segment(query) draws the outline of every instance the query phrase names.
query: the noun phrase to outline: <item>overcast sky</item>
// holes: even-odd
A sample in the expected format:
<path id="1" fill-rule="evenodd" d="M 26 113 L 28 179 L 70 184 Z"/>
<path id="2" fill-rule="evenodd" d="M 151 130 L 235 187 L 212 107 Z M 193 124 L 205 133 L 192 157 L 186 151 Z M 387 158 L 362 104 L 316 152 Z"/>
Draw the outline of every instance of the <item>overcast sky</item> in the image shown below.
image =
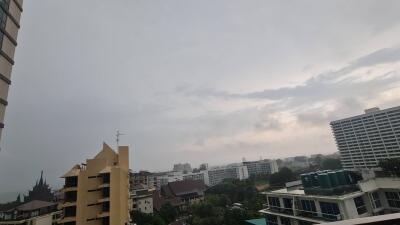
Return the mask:
<path id="1" fill-rule="evenodd" d="M 331 120 L 359 114 L 366 108 L 377 106 L 384 108 L 400 105 L 400 0 L 325 1 L 205 0 L 115 0 L 111 1 L 85 0 L 25 0 L 9 97 L 0 155 L 0 192 L 29 189 L 43 170 L 49 183 L 56 187 L 61 181 L 60 176 L 74 165 L 94 156 L 100 149 L 104 141 L 115 147 L 115 133 L 117 129 L 124 133 L 121 144 L 130 146 L 130 163 L 132 169 L 157 171 L 170 169 L 174 163 L 188 162 L 195 166 L 204 162 L 214 165 L 240 161 L 244 157 L 249 160 L 335 152 L 336 148 L 329 125 Z"/>

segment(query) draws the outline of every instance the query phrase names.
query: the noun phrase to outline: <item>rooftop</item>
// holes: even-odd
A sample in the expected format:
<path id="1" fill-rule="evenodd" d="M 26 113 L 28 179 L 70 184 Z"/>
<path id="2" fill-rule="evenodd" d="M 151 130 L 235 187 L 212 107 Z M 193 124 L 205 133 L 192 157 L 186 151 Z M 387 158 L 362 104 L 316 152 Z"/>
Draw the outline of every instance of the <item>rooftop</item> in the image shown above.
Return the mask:
<path id="1" fill-rule="evenodd" d="M 42 201 L 36 200 L 34 200 L 27 203 L 20 205 L 15 208 L 10 210 L 11 211 L 17 210 L 20 211 L 31 211 L 35 210 L 52 206 L 56 206 L 57 204 L 58 203 Z"/>
<path id="2" fill-rule="evenodd" d="M 282 195 L 301 196 L 305 196 L 314 198 L 333 199 L 344 199 L 353 198 L 363 194 L 361 191 L 359 191 L 348 193 L 341 195 L 315 195 L 305 194 L 304 190 L 302 189 L 293 189 L 293 190 L 285 188 L 280 189 L 271 191 L 263 192 L 263 194 L 275 194 Z"/>

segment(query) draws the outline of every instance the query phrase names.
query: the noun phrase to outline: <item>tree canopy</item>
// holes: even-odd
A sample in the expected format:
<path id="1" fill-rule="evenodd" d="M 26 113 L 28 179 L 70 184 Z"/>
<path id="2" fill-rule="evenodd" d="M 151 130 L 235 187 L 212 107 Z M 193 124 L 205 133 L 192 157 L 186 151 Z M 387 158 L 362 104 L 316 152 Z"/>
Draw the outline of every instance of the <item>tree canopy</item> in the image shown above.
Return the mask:
<path id="1" fill-rule="evenodd" d="M 270 179 L 269 181 L 271 186 L 282 186 L 287 182 L 293 181 L 296 180 L 296 177 L 292 170 L 286 167 L 282 167 L 277 173 L 271 174 Z"/>
<path id="2" fill-rule="evenodd" d="M 400 176 L 400 158 L 391 158 L 389 159 L 381 160 L 378 166 L 382 168 L 383 170 L 384 171 L 392 174 L 393 175 Z"/>
<path id="3" fill-rule="evenodd" d="M 341 169 L 342 167 L 340 159 L 332 158 L 327 158 L 322 160 L 321 167 L 322 170 L 332 170 Z"/>

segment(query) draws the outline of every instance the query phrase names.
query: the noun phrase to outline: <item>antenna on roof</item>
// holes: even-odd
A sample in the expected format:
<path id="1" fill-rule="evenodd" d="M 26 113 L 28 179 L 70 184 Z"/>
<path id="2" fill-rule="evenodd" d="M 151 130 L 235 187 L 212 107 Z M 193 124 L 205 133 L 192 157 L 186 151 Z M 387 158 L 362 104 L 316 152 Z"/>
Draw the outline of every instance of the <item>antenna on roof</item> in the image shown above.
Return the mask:
<path id="1" fill-rule="evenodd" d="M 125 135 L 125 134 L 119 132 L 121 131 L 117 130 L 116 135 L 116 143 L 118 148 L 119 146 L 120 136 Z"/>

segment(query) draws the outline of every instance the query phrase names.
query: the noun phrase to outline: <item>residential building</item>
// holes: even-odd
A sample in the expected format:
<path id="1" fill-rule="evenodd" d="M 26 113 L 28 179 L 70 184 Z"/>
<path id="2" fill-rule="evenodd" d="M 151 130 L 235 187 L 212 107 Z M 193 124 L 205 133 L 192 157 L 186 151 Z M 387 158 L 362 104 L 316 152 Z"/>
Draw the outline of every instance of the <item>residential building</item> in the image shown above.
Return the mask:
<path id="1" fill-rule="evenodd" d="M 184 180 L 183 179 L 183 174 L 182 172 L 173 171 L 169 172 L 159 173 L 155 174 L 154 179 L 156 185 L 156 189 L 159 190 L 160 190 L 162 186 L 166 185 L 171 182 L 180 181 Z"/>
<path id="2" fill-rule="evenodd" d="M 360 218 L 369 216 L 400 212 L 400 179 L 391 177 L 377 177 L 367 180 L 361 180 L 359 175 L 350 171 L 321 171 L 316 173 L 302 174 L 302 181 L 292 186 L 290 185 L 281 189 L 265 192 L 268 200 L 267 208 L 259 212 L 264 214 L 268 224 L 275 225 L 299 225 L 318 224 L 337 221 Z"/>
<path id="3" fill-rule="evenodd" d="M 204 170 L 196 173 L 193 173 L 183 174 L 183 180 L 198 180 L 202 181 L 205 185 L 210 186 L 208 174 L 208 170 Z"/>
<path id="4" fill-rule="evenodd" d="M 276 161 L 274 160 L 261 160 L 257 161 L 245 161 L 244 160 L 243 165 L 247 167 L 248 172 L 249 176 L 253 176 L 263 174 L 270 174 L 278 172 L 278 166 Z"/>
<path id="5" fill-rule="evenodd" d="M 208 182 L 209 186 L 213 186 L 223 182 L 224 180 L 229 179 L 233 179 L 244 180 L 249 178 L 249 175 L 247 167 L 242 165 L 237 165 L 239 166 L 234 166 L 230 167 L 230 166 L 223 167 L 219 167 L 207 170 L 209 180 Z"/>
<path id="6" fill-rule="evenodd" d="M 13 225 L 17 224 L 42 225 L 55 225 L 60 214 L 60 211 L 57 210 L 57 203 L 37 200 L 32 200 L 34 201 L 27 202 L 9 210 L 0 212 L 0 225 Z"/>
<path id="7" fill-rule="evenodd" d="M 174 172 L 181 172 L 185 173 L 192 172 L 192 169 L 190 164 L 188 163 L 183 163 L 185 164 L 178 163 L 180 164 L 174 164 L 173 169 Z"/>
<path id="8" fill-rule="evenodd" d="M 153 214 L 153 193 L 156 189 L 149 189 L 144 187 L 141 189 L 137 189 L 131 190 L 132 208 L 133 211 L 138 211 L 142 213 L 149 214 Z"/>
<path id="9" fill-rule="evenodd" d="M 383 110 L 375 108 L 365 110 L 365 114 L 355 116 L 334 121 L 330 123 L 336 142 L 338 148 L 340 152 L 341 160 L 343 167 L 347 169 L 354 169 L 371 168 L 376 167 L 380 160 L 388 158 L 400 157 L 400 107 L 396 107 Z"/>
<path id="10" fill-rule="evenodd" d="M 171 182 L 166 185 L 162 186 L 161 190 L 157 193 L 154 199 L 154 206 L 157 211 L 162 207 L 162 205 L 168 202 L 170 203 L 181 211 L 185 211 L 188 205 L 202 201 L 204 198 L 204 193 L 207 188 L 203 181 L 195 180 L 185 180 L 179 181 Z"/>
<path id="11" fill-rule="evenodd" d="M 157 183 L 154 174 L 150 172 L 146 171 L 140 171 L 136 173 L 130 173 L 130 186 L 133 187 L 140 185 L 144 185 L 148 187 L 149 188 L 154 188 L 158 185 L 155 184 Z"/>
<path id="12" fill-rule="evenodd" d="M 335 222 L 325 223 L 320 225 L 395 225 L 400 224 L 400 213 L 392 213 L 394 214 L 389 214 L 376 216 L 360 218 L 347 220 Z"/>
<path id="13" fill-rule="evenodd" d="M 103 149 L 92 159 L 88 159 L 85 164 L 75 166 L 62 177 L 65 179 L 65 184 L 62 190 L 65 194 L 64 202 L 60 206 L 63 212 L 63 215 L 58 224 L 73 225 L 124 225 L 130 222 L 129 215 L 129 155 L 127 146 L 118 146 L 118 154 L 106 144 L 104 142 Z"/>
<path id="14" fill-rule="evenodd" d="M 23 0 L 1 0 L 0 3 L 0 142 L 1 140 L 1 134 L 4 126 L 5 109 L 8 104 L 7 99 L 8 95 L 9 85 L 11 85 L 11 74 L 12 68 L 14 64 L 14 55 L 15 49 L 17 45 L 17 39 L 18 31 L 20 27 L 20 16 L 21 18 Z"/>

